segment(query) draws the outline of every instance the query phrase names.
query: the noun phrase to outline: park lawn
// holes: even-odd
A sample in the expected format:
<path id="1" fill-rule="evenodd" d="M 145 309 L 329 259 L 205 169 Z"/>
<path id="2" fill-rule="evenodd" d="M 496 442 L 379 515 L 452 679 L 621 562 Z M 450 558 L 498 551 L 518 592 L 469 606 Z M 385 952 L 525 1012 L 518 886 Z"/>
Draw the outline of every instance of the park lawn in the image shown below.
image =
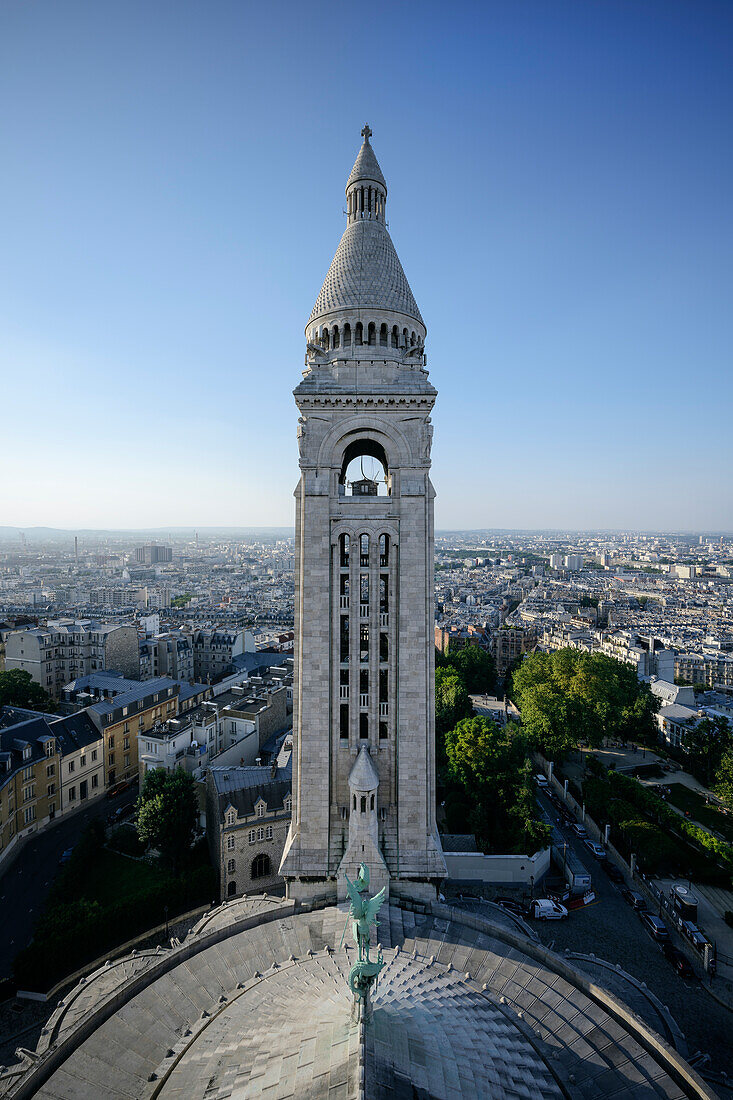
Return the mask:
<path id="1" fill-rule="evenodd" d="M 729 842 L 733 842 L 733 817 L 724 814 L 711 804 L 706 803 L 705 798 L 682 783 L 674 783 L 669 786 L 671 792 L 667 799 L 671 804 L 683 811 L 689 811 L 691 818 L 703 825 L 718 832 Z"/>
<path id="2" fill-rule="evenodd" d="M 89 864 L 85 871 L 82 892 L 84 897 L 103 906 L 134 896 L 139 892 L 157 884 L 165 877 L 166 873 L 144 861 L 135 860 L 107 849 L 102 849 Z"/>

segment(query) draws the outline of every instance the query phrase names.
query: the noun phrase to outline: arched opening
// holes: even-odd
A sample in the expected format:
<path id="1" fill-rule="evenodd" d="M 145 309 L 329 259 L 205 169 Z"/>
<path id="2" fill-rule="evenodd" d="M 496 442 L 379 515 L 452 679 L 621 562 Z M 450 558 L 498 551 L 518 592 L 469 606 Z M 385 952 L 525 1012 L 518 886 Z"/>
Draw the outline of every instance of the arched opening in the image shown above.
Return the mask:
<path id="1" fill-rule="evenodd" d="M 357 798 L 355 794 L 353 796 L 353 808 L 355 812 L 357 809 Z"/>
<path id="2" fill-rule="evenodd" d="M 366 809 L 367 799 L 365 795 L 361 795 L 360 806 L 361 813 L 366 813 Z"/>
<path id="3" fill-rule="evenodd" d="M 343 327 L 343 342 L 344 346 L 351 345 L 351 328 L 350 323 L 346 322 Z"/>
<path id="4" fill-rule="evenodd" d="M 227 889 L 227 896 L 231 897 L 236 895 L 236 881 L 232 881 L 234 880 L 228 882 Z"/>
<path id="5" fill-rule="evenodd" d="M 370 539 L 368 534 L 365 533 L 360 536 L 360 564 L 363 568 L 369 565 Z"/>
<path id="6" fill-rule="evenodd" d="M 393 348 L 397 348 L 399 344 L 399 331 L 396 325 L 392 327 L 391 340 L 391 345 Z"/>
<path id="7" fill-rule="evenodd" d="M 411 346 L 415 346 L 416 342 L 416 335 L 414 331 L 412 331 L 411 336 L 410 342 Z"/>
<path id="8" fill-rule="evenodd" d="M 349 568 L 350 543 L 350 536 L 347 534 L 342 534 L 339 539 L 340 555 L 340 564 L 341 568 Z"/>
<path id="9" fill-rule="evenodd" d="M 263 853 L 259 853 L 252 862 L 251 877 L 253 880 L 271 876 L 271 863 L 269 855 Z"/>
<path id="10" fill-rule="evenodd" d="M 321 345 L 325 350 L 329 350 L 330 345 L 329 332 L 328 328 L 324 328 L 322 331 L 321 340 Z"/>
<path id="11" fill-rule="evenodd" d="M 355 329 L 355 345 L 363 345 L 363 326 L 362 322 L 357 322 Z"/>
<path id="12" fill-rule="evenodd" d="M 358 497 L 362 499 L 377 496 L 389 496 L 391 492 L 391 476 L 389 472 L 386 454 L 381 444 L 371 439 L 359 439 L 349 444 L 344 453 L 339 481 L 341 495 Z"/>
<path id="13" fill-rule="evenodd" d="M 334 326 L 332 330 L 332 345 L 334 349 L 340 346 L 340 337 L 339 330 L 338 326 Z"/>
<path id="14" fill-rule="evenodd" d="M 370 810 L 374 811 L 375 807 L 375 797 L 373 793 L 372 793 L 370 797 Z"/>
<path id="15" fill-rule="evenodd" d="M 402 335 L 402 340 L 401 347 L 407 347 L 409 342 L 408 336 L 408 332 L 407 328 L 403 328 Z"/>
<path id="16" fill-rule="evenodd" d="M 388 328 L 386 323 L 382 323 L 380 329 L 380 346 L 388 347 Z"/>
<path id="17" fill-rule="evenodd" d="M 379 544 L 380 566 L 384 567 L 389 564 L 389 536 L 386 534 L 381 534 L 379 538 Z"/>
<path id="18" fill-rule="evenodd" d="M 369 346 L 376 346 L 376 326 L 375 322 L 370 322 L 368 326 L 368 342 Z"/>

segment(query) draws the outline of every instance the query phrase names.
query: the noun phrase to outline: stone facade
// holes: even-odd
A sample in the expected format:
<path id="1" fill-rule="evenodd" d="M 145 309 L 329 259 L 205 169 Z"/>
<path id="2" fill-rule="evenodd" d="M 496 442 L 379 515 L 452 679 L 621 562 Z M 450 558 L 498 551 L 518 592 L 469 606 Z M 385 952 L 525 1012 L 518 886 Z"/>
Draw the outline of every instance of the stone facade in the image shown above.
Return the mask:
<path id="1" fill-rule="evenodd" d="M 298 434 L 301 476 L 296 493 L 296 626 L 294 708 L 293 820 L 281 869 L 292 897 L 345 895 L 345 875 L 354 876 L 360 861 L 369 862 L 373 886 L 435 897 L 436 886 L 446 873 L 435 824 L 433 490 L 429 477 L 432 434 L 430 415 L 437 395 L 425 368 L 424 341 L 426 330 L 385 225 L 386 186 L 365 130 L 365 140 L 347 186 L 348 225 L 307 327 L 307 368 L 294 396 L 301 415 Z M 376 478 L 363 476 L 363 459 L 382 467 Z M 377 786 L 364 787 L 373 772 Z"/>

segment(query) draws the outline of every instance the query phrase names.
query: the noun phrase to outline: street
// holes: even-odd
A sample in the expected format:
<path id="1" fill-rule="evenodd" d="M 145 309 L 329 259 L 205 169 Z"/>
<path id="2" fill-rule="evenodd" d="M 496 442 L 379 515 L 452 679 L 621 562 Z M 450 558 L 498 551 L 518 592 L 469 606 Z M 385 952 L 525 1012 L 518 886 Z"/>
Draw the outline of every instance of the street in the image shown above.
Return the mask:
<path id="1" fill-rule="evenodd" d="M 104 819 L 117 808 L 132 805 L 136 797 L 136 789 L 126 791 L 112 799 L 102 796 L 84 809 L 40 832 L 29 841 L 0 878 L 0 909 L 4 934 L 0 942 L 0 978 L 8 977 L 12 970 L 12 961 L 16 953 L 30 942 L 36 920 L 59 868 L 59 861 L 63 852 L 77 843 L 86 825 L 97 816 Z"/>
<path id="2" fill-rule="evenodd" d="M 702 989 L 698 979 L 684 979 L 676 975 L 657 944 L 646 931 L 638 916 L 625 901 L 620 892 L 624 884 L 613 884 L 601 869 L 599 863 L 567 826 L 557 823 L 558 813 L 544 795 L 538 795 L 539 802 L 553 824 L 591 874 L 597 901 L 589 907 L 572 912 L 566 921 L 533 924 L 541 942 L 560 953 L 566 950 L 595 955 L 599 958 L 620 966 L 639 981 L 644 982 L 668 1009 L 687 1039 L 690 1057 L 699 1050 L 711 1056 L 711 1068 L 733 1075 L 733 1013 L 721 1005 Z"/>

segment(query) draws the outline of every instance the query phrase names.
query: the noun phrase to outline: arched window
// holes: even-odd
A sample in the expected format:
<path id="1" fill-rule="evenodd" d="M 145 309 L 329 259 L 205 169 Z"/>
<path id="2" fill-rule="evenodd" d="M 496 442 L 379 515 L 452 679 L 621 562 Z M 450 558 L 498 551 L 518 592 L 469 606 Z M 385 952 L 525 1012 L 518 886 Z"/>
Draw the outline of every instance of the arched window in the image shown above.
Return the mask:
<path id="1" fill-rule="evenodd" d="M 365 795 L 361 795 L 360 807 L 361 813 L 366 813 L 366 806 L 367 800 Z"/>
<path id="2" fill-rule="evenodd" d="M 373 793 L 372 792 L 370 799 L 370 809 L 373 811 L 375 808 L 375 797 Z"/>
<path id="3" fill-rule="evenodd" d="M 386 323 L 382 323 L 380 327 L 380 346 L 386 347 L 388 344 L 388 329 Z"/>
<path id="4" fill-rule="evenodd" d="M 349 564 L 350 538 L 349 534 L 342 534 L 340 537 L 340 562 L 341 568 L 348 568 Z"/>
<path id="5" fill-rule="evenodd" d="M 252 862 L 251 873 L 251 879 L 257 879 L 271 876 L 271 863 L 269 855 L 263 853 L 259 853 Z"/>
<path id="6" fill-rule="evenodd" d="M 351 345 L 351 328 L 350 323 L 346 322 L 343 327 L 343 342 L 344 346 Z"/>
<path id="7" fill-rule="evenodd" d="M 332 330 L 332 345 L 334 349 L 340 346 L 340 337 L 339 330 L 338 326 L 334 326 Z"/>
<path id="8" fill-rule="evenodd" d="M 235 874 L 235 859 L 229 859 L 227 866 L 227 874 Z"/>
<path id="9" fill-rule="evenodd" d="M 399 331 L 396 325 L 392 327 L 391 340 L 391 345 L 393 348 L 397 348 L 399 343 Z"/>
<path id="10" fill-rule="evenodd" d="M 363 341 L 363 326 L 362 322 L 357 322 L 355 329 L 355 345 L 362 345 Z"/>
<path id="11" fill-rule="evenodd" d="M 386 534 L 381 534 L 379 540 L 379 544 L 380 566 L 387 566 L 389 561 L 389 536 Z"/>
<path id="12" fill-rule="evenodd" d="M 371 347 L 376 345 L 376 326 L 375 322 L 370 322 L 368 326 L 368 343 Z"/>
<path id="13" fill-rule="evenodd" d="M 231 897 L 236 895 L 236 882 L 232 880 L 233 881 L 229 881 L 227 888 L 227 896 Z"/>
<path id="14" fill-rule="evenodd" d="M 408 346 L 409 342 L 408 336 L 408 332 L 407 328 L 403 328 L 402 337 L 403 337 L 401 346 L 406 347 Z"/>
<path id="15" fill-rule="evenodd" d="M 353 808 L 355 812 L 357 808 L 357 798 L 355 794 L 353 796 Z"/>
<path id="16" fill-rule="evenodd" d="M 411 336 L 410 342 L 411 346 L 415 346 L 416 342 L 416 335 L 414 331 L 412 331 Z"/>
<path id="17" fill-rule="evenodd" d="M 362 534 L 360 537 L 360 566 L 369 566 L 369 560 L 370 540 L 368 534 Z"/>
<path id="18" fill-rule="evenodd" d="M 328 328 L 324 328 L 322 332 L 321 342 L 322 346 L 325 350 L 329 350 L 330 344 L 329 332 Z"/>

